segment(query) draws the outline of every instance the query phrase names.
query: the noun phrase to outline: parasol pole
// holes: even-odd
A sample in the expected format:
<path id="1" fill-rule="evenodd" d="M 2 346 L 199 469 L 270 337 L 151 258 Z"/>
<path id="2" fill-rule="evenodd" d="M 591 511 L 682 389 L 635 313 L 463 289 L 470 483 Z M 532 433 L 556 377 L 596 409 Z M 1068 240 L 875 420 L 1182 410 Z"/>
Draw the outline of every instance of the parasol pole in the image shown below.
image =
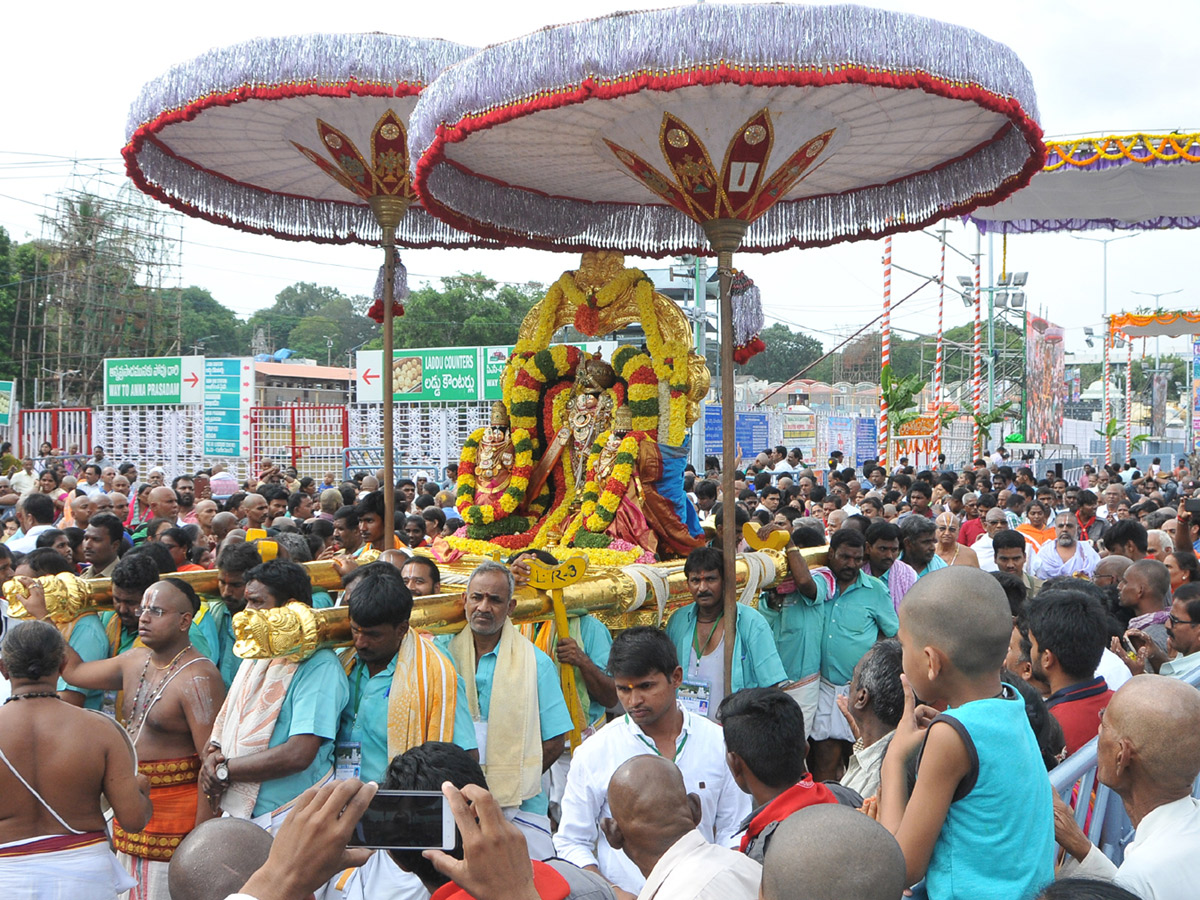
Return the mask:
<path id="1" fill-rule="evenodd" d="M 934 374 L 934 408 L 938 416 L 933 470 L 938 468 L 940 456 L 942 452 L 942 417 L 941 412 L 944 401 L 943 394 L 943 354 L 944 338 L 943 333 L 945 281 L 946 239 L 948 229 L 944 226 L 940 233 L 941 239 L 939 280 L 938 317 Z"/>
<path id="2" fill-rule="evenodd" d="M 395 495 L 393 421 L 394 404 L 393 367 L 393 315 L 395 272 L 395 231 L 412 201 L 397 196 L 377 195 L 369 199 L 370 208 L 381 227 L 383 235 L 382 241 L 385 252 L 383 308 L 384 316 L 383 322 L 382 385 L 383 397 L 384 513 L 382 541 L 384 549 L 390 549 L 394 542 L 395 512 Z"/>
<path id="3" fill-rule="evenodd" d="M 1111 414 L 1110 385 L 1110 349 L 1112 342 L 1111 320 L 1106 316 L 1104 325 L 1105 329 L 1104 344 L 1103 375 L 1103 411 L 1101 424 L 1105 437 L 1105 465 L 1112 463 L 1112 439 L 1109 424 Z"/>
<path id="4" fill-rule="evenodd" d="M 984 438 L 979 421 L 982 402 L 982 342 L 981 269 L 981 241 L 978 231 L 975 258 L 974 293 L 973 371 L 972 380 L 973 439 L 973 452 L 979 456 L 984 454 L 983 442 Z"/>
<path id="5" fill-rule="evenodd" d="M 892 242 L 892 236 L 885 236 L 883 264 L 884 270 L 883 313 L 881 332 L 881 371 L 890 367 L 891 317 Z M 877 447 L 880 461 L 887 473 L 890 466 L 891 433 L 890 429 L 888 396 L 881 389 Z"/>
<path id="6" fill-rule="evenodd" d="M 731 693 L 731 677 L 737 618 L 736 552 L 739 535 L 736 527 L 734 479 L 734 466 L 736 453 L 734 396 L 733 323 L 731 292 L 733 253 L 740 245 L 749 223 L 737 219 L 714 219 L 700 223 L 717 257 L 720 291 L 721 343 L 720 349 L 722 430 L 722 542 L 723 570 L 722 574 L 725 627 L 724 660 L 725 694 Z"/>
<path id="7" fill-rule="evenodd" d="M 1125 394 L 1125 434 L 1126 438 L 1125 451 L 1125 461 L 1132 459 L 1133 422 L 1132 405 L 1132 373 L 1133 351 L 1132 339 L 1126 334 L 1127 358 Z"/>

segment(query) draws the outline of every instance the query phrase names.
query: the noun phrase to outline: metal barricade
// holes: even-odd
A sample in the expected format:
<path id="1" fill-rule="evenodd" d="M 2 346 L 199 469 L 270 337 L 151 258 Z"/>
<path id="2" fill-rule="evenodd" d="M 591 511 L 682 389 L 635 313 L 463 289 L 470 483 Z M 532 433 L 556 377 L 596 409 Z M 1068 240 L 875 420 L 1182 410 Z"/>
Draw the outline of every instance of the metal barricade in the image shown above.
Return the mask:
<path id="1" fill-rule="evenodd" d="M 293 466 L 301 476 L 308 475 L 319 479 L 328 471 L 338 472 L 344 468 L 344 449 L 349 443 L 348 415 L 345 406 L 294 405 L 290 406 L 252 407 L 250 411 L 251 451 L 251 470 L 257 473 L 268 460 L 282 466 Z"/>
<path id="2" fill-rule="evenodd" d="M 1098 736 L 1082 747 L 1050 772 L 1052 788 L 1070 805 L 1074 792 L 1077 798 L 1074 811 L 1076 820 L 1091 842 L 1096 846 L 1116 865 L 1120 865 L 1124 857 L 1124 849 L 1133 837 L 1133 829 L 1121 799 L 1115 792 L 1096 781 Z M 1184 682 L 1200 688 L 1200 666 L 1181 678 Z M 1200 797 L 1200 778 L 1193 787 L 1193 796 Z M 1095 790 L 1094 802 L 1088 803 Z"/>
<path id="3" fill-rule="evenodd" d="M 48 443 L 52 449 L 85 456 L 89 456 L 92 448 L 92 410 L 88 408 L 53 408 L 49 409 L 21 409 L 20 414 L 20 456 L 45 456 L 40 451 L 42 445 Z"/>

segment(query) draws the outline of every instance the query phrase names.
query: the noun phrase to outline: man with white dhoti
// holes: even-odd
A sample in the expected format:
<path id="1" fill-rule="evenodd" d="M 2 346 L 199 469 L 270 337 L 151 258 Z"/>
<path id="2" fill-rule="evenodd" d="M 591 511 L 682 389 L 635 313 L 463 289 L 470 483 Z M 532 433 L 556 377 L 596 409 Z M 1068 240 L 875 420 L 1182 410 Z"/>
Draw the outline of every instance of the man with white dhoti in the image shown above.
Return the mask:
<path id="1" fill-rule="evenodd" d="M 129 738 L 116 723 L 96 711 L 77 709 L 58 699 L 56 687 L 66 645 L 57 629 L 48 623 L 32 621 L 16 624 L 5 637 L 0 672 L 11 684 L 11 696 L 0 710 L 0 897 L 28 900 L 112 900 L 135 885 L 109 848 L 100 796 L 106 795 L 118 823 L 129 831 L 140 831 L 152 817 L 147 784 L 136 776 L 136 758 Z"/>

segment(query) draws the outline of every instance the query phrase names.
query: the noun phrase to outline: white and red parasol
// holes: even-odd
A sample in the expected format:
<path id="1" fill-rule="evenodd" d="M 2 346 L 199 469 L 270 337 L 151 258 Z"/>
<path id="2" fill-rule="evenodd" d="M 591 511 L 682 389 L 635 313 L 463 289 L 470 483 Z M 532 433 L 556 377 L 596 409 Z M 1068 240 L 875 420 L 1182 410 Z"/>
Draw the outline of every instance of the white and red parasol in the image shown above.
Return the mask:
<path id="1" fill-rule="evenodd" d="M 452 228 L 423 210 L 411 184 L 407 146 L 407 121 L 421 91 L 444 69 L 472 54 L 472 48 L 446 41 L 369 33 L 365 34 L 319 34 L 260 39 L 212 51 L 176 67 L 145 86 L 131 108 L 123 154 L 129 176 L 141 190 L 184 213 L 242 230 L 286 239 L 336 243 L 383 244 L 386 258 L 372 316 L 383 323 L 384 465 L 387 480 L 393 482 L 392 318 L 404 310 L 394 303 L 397 265 L 393 247 L 451 247 L 487 246 L 490 242 Z M 391 542 L 393 496 L 386 491 L 385 542 Z"/>
<path id="2" fill-rule="evenodd" d="M 463 230 L 512 243 L 555 250 L 610 249 L 651 257 L 716 250 L 722 277 L 723 495 L 733 497 L 733 318 L 730 300 L 733 251 L 814 247 L 908 230 L 1003 199 L 1027 183 L 1044 159 L 1030 75 L 1011 50 L 974 31 L 929 19 L 854 6 L 701 5 L 623 14 L 551 28 L 484 49 L 431 83 L 412 114 L 410 139 L 415 185 L 428 210 Z M 733 571 L 735 530 L 724 530 L 726 570 Z M 726 604 L 732 617 L 733 579 L 726 578 Z"/>

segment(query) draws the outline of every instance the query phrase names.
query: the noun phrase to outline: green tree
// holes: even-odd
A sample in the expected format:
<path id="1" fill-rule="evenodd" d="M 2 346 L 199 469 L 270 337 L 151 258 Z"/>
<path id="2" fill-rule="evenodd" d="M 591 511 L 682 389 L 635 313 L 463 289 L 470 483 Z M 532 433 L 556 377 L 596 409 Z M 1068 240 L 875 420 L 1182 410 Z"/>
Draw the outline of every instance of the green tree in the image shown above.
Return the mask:
<path id="1" fill-rule="evenodd" d="M 233 357 L 249 355 L 249 337 L 248 326 L 237 317 L 235 313 L 217 301 L 207 289 L 193 285 L 180 291 L 176 300 L 174 292 L 167 292 L 174 302 L 180 303 L 181 327 L 181 352 L 187 354 L 195 352 L 210 357 Z"/>
<path id="2" fill-rule="evenodd" d="M 14 275 L 16 268 L 14 264 L 14 246 L 6 230 L 0 226 L 0 323 L 14 323 L 18 284 L 18 280 Z M 18 368 L 13 352 L 12 339 L 13 332 L 5 327 L 0 327 L 0 375 L 9 380 L 17 374 Z"/>
<path id="3" fill-rule="evenodd" d="M 819 358 L 823 352 L 821 343 L 808 335 L 793 331 L 785 324 L 775 323 L 762 331 L 760 336 L 767 348 L 742 366 L 737 367 L 739 374 L 747 374 L 766 381 L 783 382 L 793 377 L 803 368 Z"/>
<path id="4" fill-rule="evenodd" d="M 329 300 L 291 329 L 287 336 L 287 346 L 306 358 L 314 359 L 321 363 L 339 364 L 345 362 L 345 354 L 357 347 L 361 346 L 379 333 L 379 326 L 356 309 L 364 304 L 340 295 Z"/>
<path id="5" fill-rule="evenodd" d="M 247 340 L 252 343 L 258 331 L 262 330 L 268 351 L 286 347 L 295 351 L 297 355 L 325 362 L 327 358 L 334 362 L 350 349 L 363 343 L 375 334 L 377 326 L 363 315 L 369 303 L 368 298 L 347 296 L 335 287 L 301 282 L 286 288 L 277 294 L 273 306 L 252 314 L 246 325 Z M 328 343 L 329 339 L 334 341 L 331 349 Z"/>
<path id="6" fill-rule="evenodd" d="M 395 322 L 395 346 L 399 349 L 410 348 L 515 344 L 520 324 L 526 313 L 544 295 L 545 287 L 536 283 L 502 285 L 478 272 L 443 278 L 441 290 L 429 285 L 412 291 L 406 303 L 404 316 Z M 378 340 L 372 346 L 382 346 Z"/>

